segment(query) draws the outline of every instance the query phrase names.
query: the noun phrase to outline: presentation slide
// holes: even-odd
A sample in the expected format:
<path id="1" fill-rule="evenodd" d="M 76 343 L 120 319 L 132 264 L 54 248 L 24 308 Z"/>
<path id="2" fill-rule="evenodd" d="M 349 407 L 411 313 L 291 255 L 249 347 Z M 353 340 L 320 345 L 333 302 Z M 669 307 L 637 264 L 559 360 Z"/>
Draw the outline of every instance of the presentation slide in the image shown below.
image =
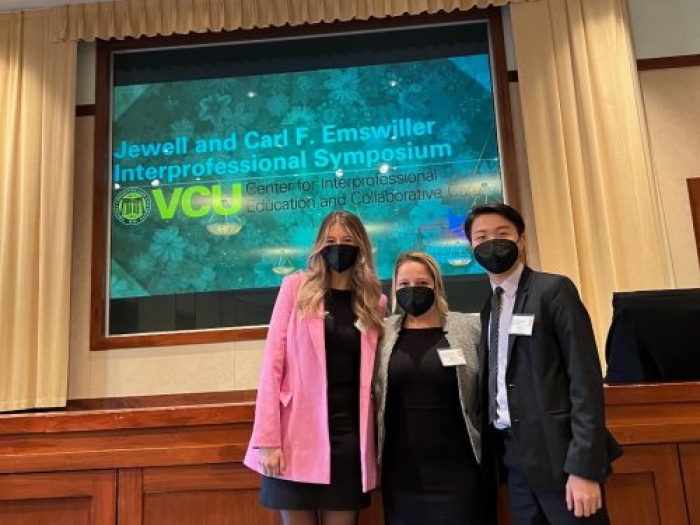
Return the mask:
<path id="1" fill-rule="evenodd" d="M 503 200 L 490 60 L 487 50 L 466 55 L 344 67 L 330 67 L 264 74 L 115 85 L 113 89 L 111 144 L 112 205 L 111 209 L 110 298 L 115 299 L 202 292 L 278 287 L 284 275 L 303 269 L 322 218 L 333 210 L 348 210 L 361 217 L 371 237 L 379 278 L 390 279 L 397 254 L 409 250 L 423 250 L 437 258 L 445 275 L 466 275 L 484 272 L 474 260 L 461 228 L 466 215 L 474 205 Z"/>

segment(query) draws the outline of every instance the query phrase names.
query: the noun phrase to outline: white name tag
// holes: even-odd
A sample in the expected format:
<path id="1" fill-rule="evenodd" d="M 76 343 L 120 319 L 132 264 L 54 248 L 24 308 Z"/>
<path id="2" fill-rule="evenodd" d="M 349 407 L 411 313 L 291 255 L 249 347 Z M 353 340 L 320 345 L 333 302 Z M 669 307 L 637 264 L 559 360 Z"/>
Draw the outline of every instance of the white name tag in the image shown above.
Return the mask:
<path id="1" fill-rule="evenodd" d="M 516 335 L 522 335 L 531 336 L 533 328 L 535 317 L 534 315 L 513 315 L 511 323 L 509 329 L 509 334 Z"/>
<path id="2" fill-rule="evenodd" d="M 465 365 L 466 361 L 463 353 L 461 349 L 438 349 L 438 354 L 441 362 L 444 367 L 448 367 L 461 365 Z"/>

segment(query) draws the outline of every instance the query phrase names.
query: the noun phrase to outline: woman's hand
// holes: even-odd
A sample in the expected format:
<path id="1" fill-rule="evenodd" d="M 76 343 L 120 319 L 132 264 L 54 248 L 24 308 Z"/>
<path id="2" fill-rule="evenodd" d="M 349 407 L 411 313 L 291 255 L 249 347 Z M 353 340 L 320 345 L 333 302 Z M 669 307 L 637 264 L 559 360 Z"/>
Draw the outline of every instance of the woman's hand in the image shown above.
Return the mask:
<path id="1" fill-rule="evenodd" d="M 262 469 L 263 474 L 275 477 L 280 475 L 285 469 L 284 457 L 281 448 L 258 448 L 259 459 L 259 463 Z"/>

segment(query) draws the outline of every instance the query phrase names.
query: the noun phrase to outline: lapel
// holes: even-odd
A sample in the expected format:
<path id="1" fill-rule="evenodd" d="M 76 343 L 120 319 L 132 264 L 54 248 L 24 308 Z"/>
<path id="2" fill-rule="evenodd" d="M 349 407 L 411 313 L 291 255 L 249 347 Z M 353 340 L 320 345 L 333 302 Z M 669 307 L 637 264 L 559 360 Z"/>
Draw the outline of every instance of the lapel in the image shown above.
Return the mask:
<path id="1" fill-rule="evenodd" d="M 361 336 L 361 364 L 361 378 L 360 376 L 361 386 L 366 386 L 371 384 L 374 369 L 377 347 L 377 341 L 380 333 L 376 330 L 367 330 L 360 324 L 356 322 L 356 327 L 360 330 Z"/>
<path id="2" fill-rule="evenodd" d="M 364 330 L 361 326 L 358 326 L 361 332 L 361 350 L 363 354 L 368 351 L 376 350 L 376 344 L 378 337 L 378 333 L 376 330 L 368 331 Z"/>
<path id="3" fill-rule="evenodd" d="M 388 372 L 388 365 L 392 351 L 398 338 L 398 334 L 401 328 L 403 317 L 398 315 L 393 325 L 386 327 L 382 340 L 382 346 L 381 361 L 380 366 L 381 364 L 382 377 L 386 379 Z"/>
<path id="4" fill-rule="evenodd" d="M 480 313 L 481 324 L 480 345 L 480 358 L 479 375 L 478 373 L 480 387 L 484 383 L 483 378 L 485 371 L 488 367 L 488 330 L 490 315 L 490 299 L 487 299 Z"/>
<path id="5" fill-rule="evenodd" d="M 389 374 L 389 359 L 399 336 L 399 332 L 403 321 L 403 316 L 397 315 L 391 321 L 386 323 L 380 344 L 377 366 L 377 372 L 378 378 L 386 386 Z"/>
<path id="6" fill-rule="evenodd" d="M 533 272 L 529 267 L 525 266 L 523 269 L 518 285 L 516 293 L 515 302 L 513 310 L 513 316 L 523 312 L 529 291 L 530 280 Z M 510 358 L 517 336 L 518 335 L 509 335 L 508 346 L 508 353 L 507 362 L 510 363 Z"/>
<path id="7" fill-rule="evenodd" d="M 315 351 L 321 363 L 325 366 L 326 361 L 325 344 L 325 315 L 320 315 L 316 316 L 310 317 L 307 319 L 309 334 Z M 319 306 L 320 312 L 325 312 L 325 305 L 323 299 Z"/>

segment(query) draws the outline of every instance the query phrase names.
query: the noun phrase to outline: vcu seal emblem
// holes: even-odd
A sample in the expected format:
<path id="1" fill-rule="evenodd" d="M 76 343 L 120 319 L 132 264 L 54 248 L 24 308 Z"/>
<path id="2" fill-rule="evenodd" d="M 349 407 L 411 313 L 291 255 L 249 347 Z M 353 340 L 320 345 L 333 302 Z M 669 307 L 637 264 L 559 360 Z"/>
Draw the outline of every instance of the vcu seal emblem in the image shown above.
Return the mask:
<path id="1" fill-rule="evenodd" d="M 149 195 L 143 190 L 139 188 L 127 188 L 118 193 L 113 204 L 114 215 L 118 221 L 126 225 L 136 225 L 142 223 L 150 214 L 152 205 Z"/>

